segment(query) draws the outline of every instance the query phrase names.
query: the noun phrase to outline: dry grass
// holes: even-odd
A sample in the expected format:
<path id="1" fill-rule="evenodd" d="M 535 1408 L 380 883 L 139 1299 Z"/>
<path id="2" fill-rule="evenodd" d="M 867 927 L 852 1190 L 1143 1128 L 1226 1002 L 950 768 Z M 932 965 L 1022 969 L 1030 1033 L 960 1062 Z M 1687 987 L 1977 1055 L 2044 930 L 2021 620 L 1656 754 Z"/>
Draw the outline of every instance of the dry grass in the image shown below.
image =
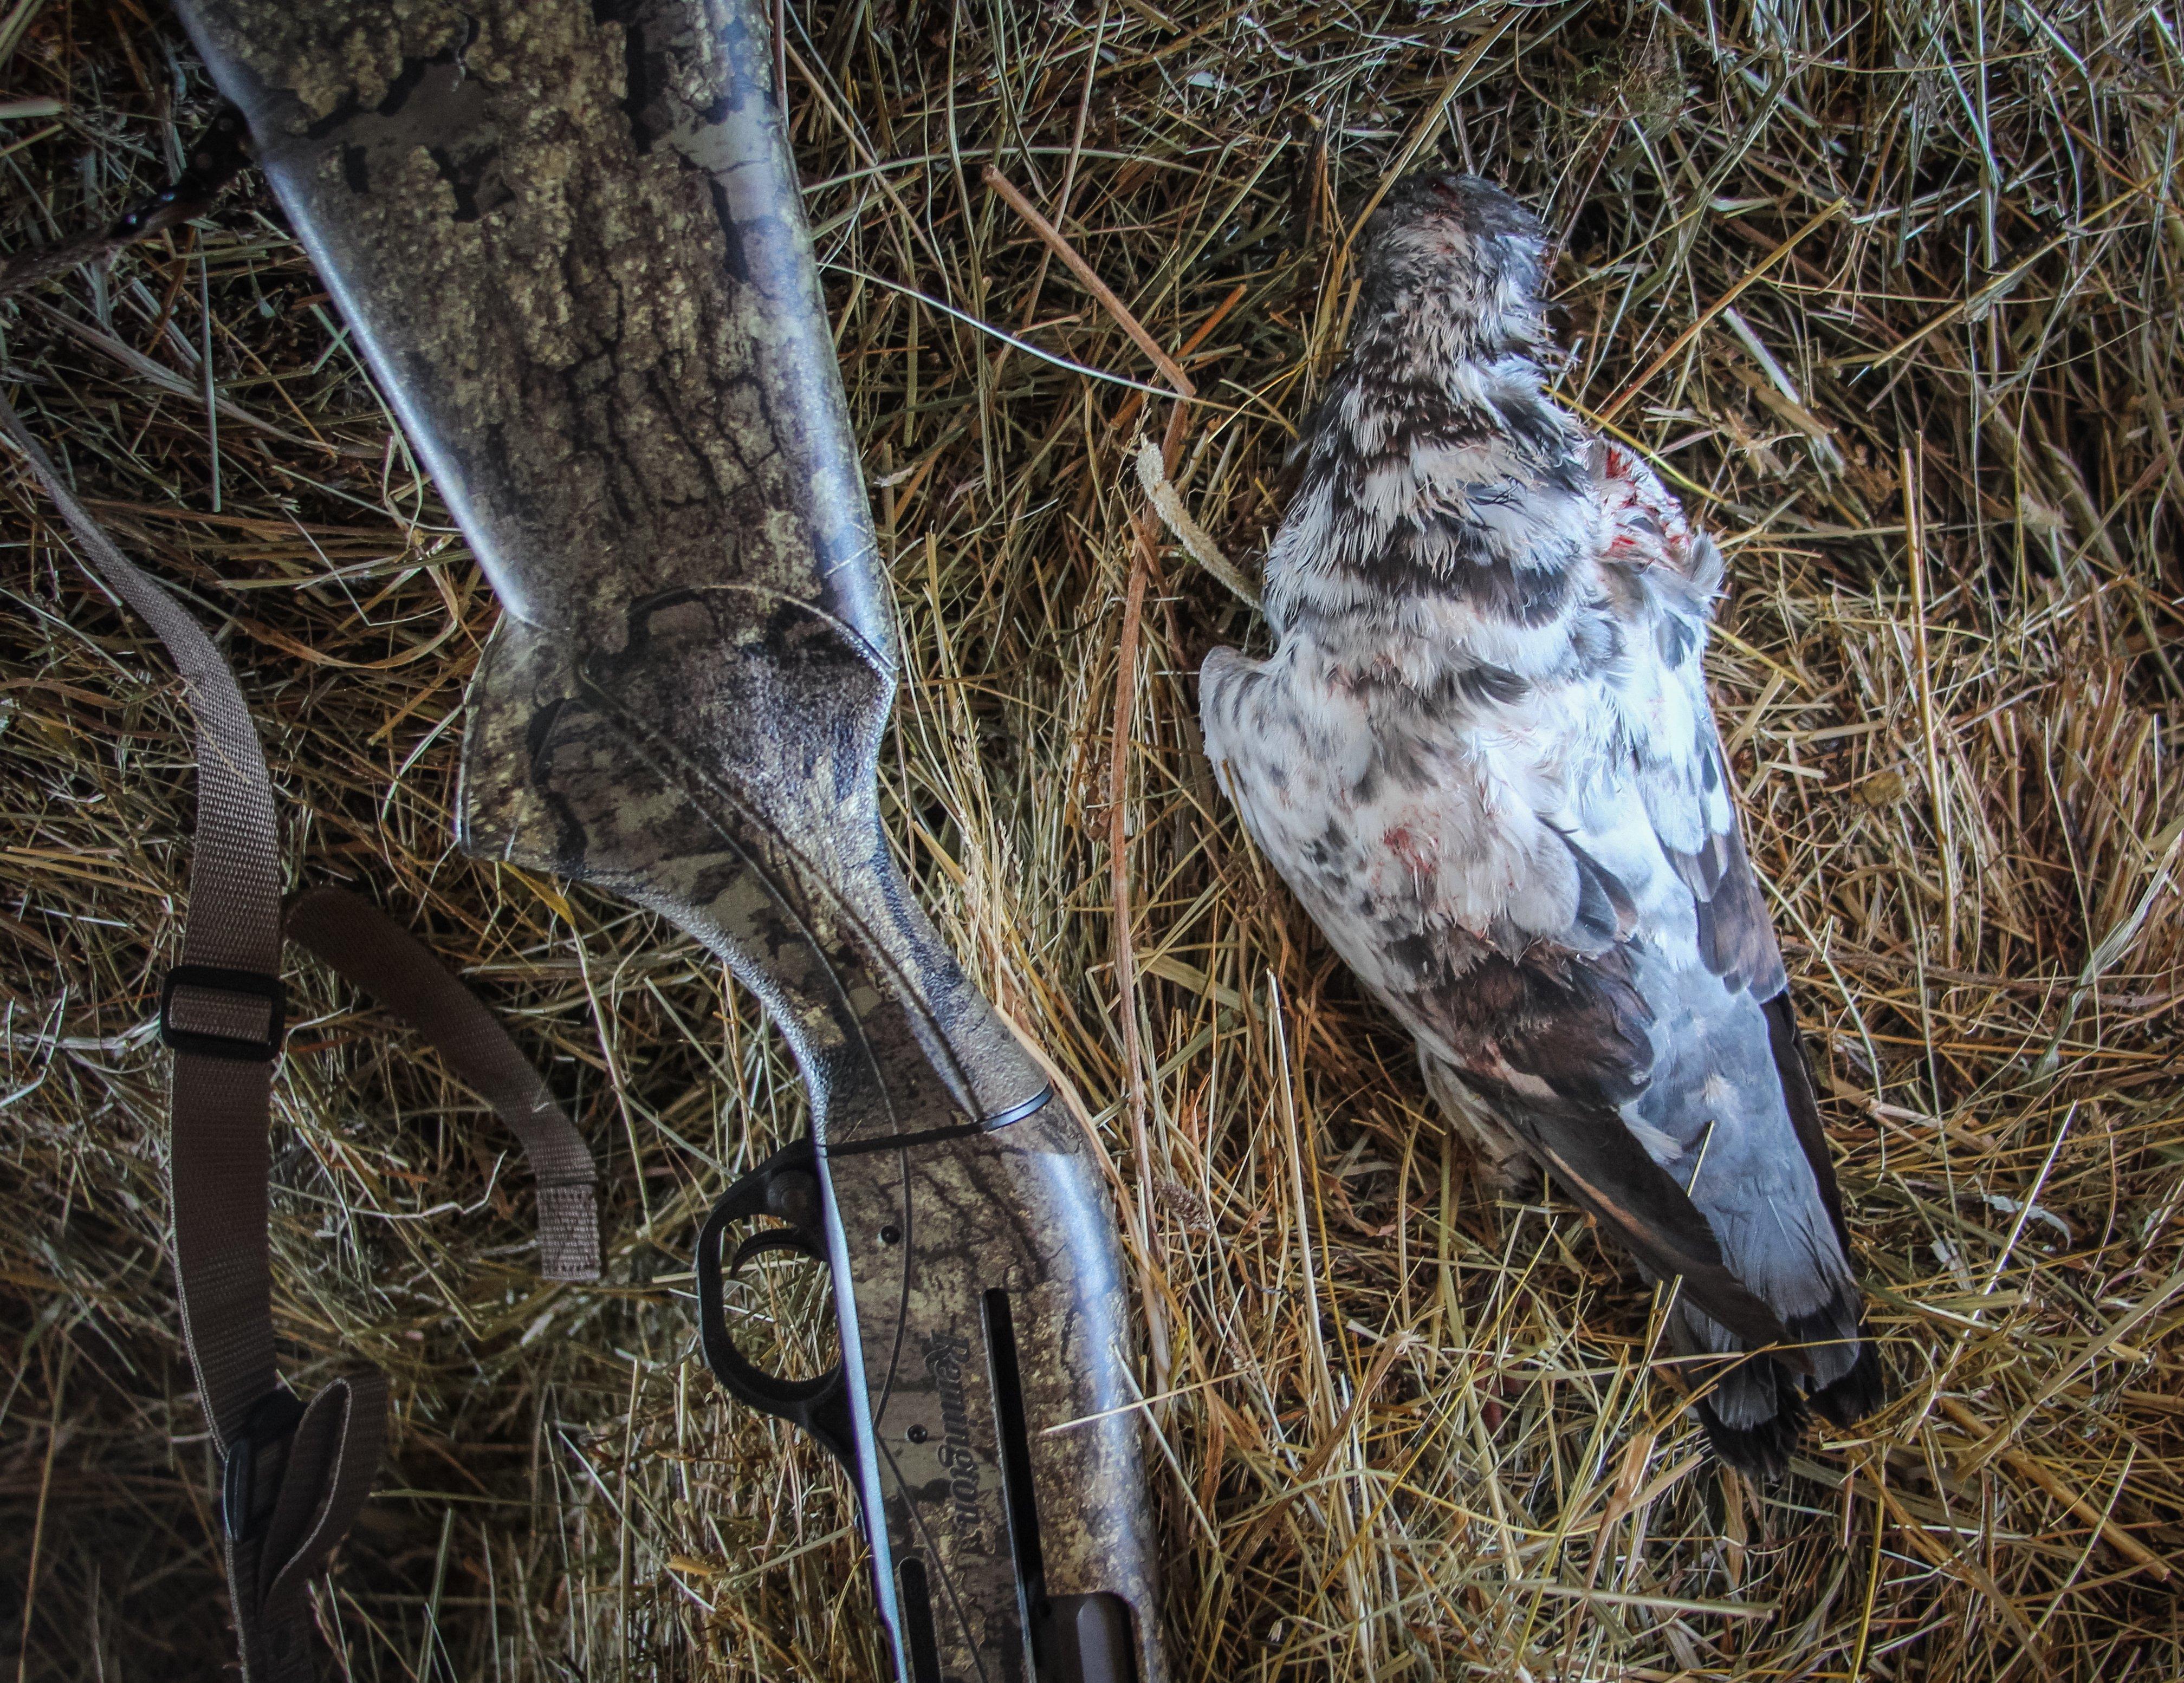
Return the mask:
<path id="1" fill-rule="evenodd" d="M 2179 836 L 2178 20 L 2158 4 L 1886 0 L 1878 8 L 852 3 L 790 19 L 796 137 L 888 552 L 911 677 L 887 771 L 905 864 L 973 969 L 1104 1106 L 1162 1329 L 1147 1373 L 1178 1676 L 2155 1680 L 2184 1675 L 2184 1095 Z M 1859 1433 L 1814 1447 L 1769 1490 L 1743 1486 L 1703 1457 L 1669 1375 L 1650 1368 L 1649 1298 L 1584 1221 L 1553 1200 L 1496 1202 L 1431 1118 L 1406 1048 L 1351 984 L 1216 799 L 1195 739 L 1195 664 L 1214 642 L 1264 642 L 1251 612 L 1145 516 L 1133 450 L 1169 409 L 1006 346 L 926 300 L 1020 332 L 1064 361 L 1159 384 L 1155 364 L 980 175 L 995 164 L 1067 240 L 1207 400 L 1185 414 L 1172 459 L 1182 504 L 1249 571 L 1289 425 L 1338 352 L 1349 297 L 1342 231 L 1398 157 L 1452 146 L 1544 206 L 1565 234 L 1570 398 L 1644 447 L 1726 542 L 1735 584 L 1714 675 L 1830 1106 L 1895 1402 Z M 727 1408 L 693 1362 L 682 1269 L 695 1216 L 724 1179 L 799 1126 L 800 1100 L 777 1043 L 689 943 L 609 903 L 450 852 L 457 703 L 494 608 L 254 185 L 210 221 L 0 310 L 3 375 L 96 508 L 225 634 L 270 749 L 298 880 L 363 885 L 460 962 L 547 1064 L 600 1152 L 610 1191 L 609 1283 L 543 1287 L 524 1247 L 528 1194 L 484 1110 L 309 967 L 292 976 L 308 1007 L 280 1082 L 279 1319 L 297 1362 L 321 1373 L 351 1352 L 389 1369 L 398 1413 L 386 1491 L 322 1599 L 359 1679 L 833 1679 L 881 1675 L 845 1485 L 810 1446 Z M 162 1240 L 161 1055 L 147 1041 L 153 978 L 176 944 L 191 801 L 177 685 L 68 555 L 38 497 L 13 473 L 0 535 L 0 1658 L 32 1678 L 209 1672 L 221 1638 L 208 1531 L 208 1452 L 176 1338 Z M 14 252 L 108 218 L 164 175 L 204 82 L 170 26 L 128 1 L 0 6 L 8 96 L 64 103 L 0 122 L 0 243 Z M 822 1360 L 810 1285 L 783 1274 L 753 1318 L 797 1360 Z"/>

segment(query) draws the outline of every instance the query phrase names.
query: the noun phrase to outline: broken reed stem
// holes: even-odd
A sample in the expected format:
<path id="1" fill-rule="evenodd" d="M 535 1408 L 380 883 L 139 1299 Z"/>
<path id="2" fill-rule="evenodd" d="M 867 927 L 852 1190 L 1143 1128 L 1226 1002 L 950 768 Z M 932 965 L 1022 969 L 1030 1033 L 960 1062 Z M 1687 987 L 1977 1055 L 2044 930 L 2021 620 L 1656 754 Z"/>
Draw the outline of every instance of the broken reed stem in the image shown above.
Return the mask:
<path id="1" fill-rule="evenodd" d="M 1168 1378 L 1164 1319 L 1158 1288 L 1150 1276 L 1156 1253 L 1150 1192 L 1155 1169 L 1146 1123 L 1146 1071 L 1138 1021 L 1137 976 L 1131 922 L 1127 792 L 1139 642 L 1148 574 L 1149 536 L 1139 532 L 1128 569 L 1117 653 L 1117 672 L 1107 792 L 1113 957 L 1131 1141 L 1135 1164 L 1135 1236 L 1147 1276 L 1140 1295 L 1149 1319 L 1149 1345 L 1154 1362 L 1156 1391 L 1167 1390 Z"/>
<path id="2" fill-rule="evenodd" d="M 1132 515 L 1133 545 L 1117 651 L 1117 669 L 1107 790 L 1111 892 L 1113 907 L 1113 953 L 1132 1141 L 1137 1171 L 1137 1236 L 1147 1276 L 1141 1295 L 1145 1309 L 1156 1392 L 1167 1390 L 1171 1369 L 1163 1297 L 1165 1284 L 1161 1242 L 1152 1220 L 1151 1187 L 1158 1171 L 1147 1128 L 1147 1070 L 1139 1022 L 1138 975 L 1133 930 L 1128 792 L 1136 702 L 1138 659 L 1145 595 L 1155 557 L 1156 528 L 1150 514 L 1140 510 Z M 1164 463 L 1175 463 L 1188 425 L 1188 408 L 1180 401 L 1172 406 L 1163 449 Z"/>
<path id="3" fill-rule="evenodd" d="M 1093 295 L 1183 397 L 1195 397 L 1195 386 L 1106 282 L 1077 252 L 1058 229 L 1050 223 L 996 167 L 989 163 L 983 170 L 983 182 L 1004 199 Z"/>

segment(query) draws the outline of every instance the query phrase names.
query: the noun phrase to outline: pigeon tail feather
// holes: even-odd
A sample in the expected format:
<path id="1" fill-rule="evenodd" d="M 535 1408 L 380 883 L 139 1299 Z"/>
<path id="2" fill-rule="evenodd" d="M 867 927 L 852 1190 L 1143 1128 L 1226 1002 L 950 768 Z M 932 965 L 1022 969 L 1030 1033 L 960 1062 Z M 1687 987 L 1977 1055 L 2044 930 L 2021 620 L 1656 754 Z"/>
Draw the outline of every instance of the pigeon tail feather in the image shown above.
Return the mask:
<path id="1" fill-rule="evenodd" d="M 1813 1408 L 1832 1425 L 1847 1429 L 1880 1407 L 1887 1395 L 1876 1345 L 1867 1336 L 1861 1324 L 1858 1358 L 1848 1372 L 1840 1379 L 1813 1393 L 1810 1401 Z"/>
<path id="2" fill-rule="evenodd" d="M 1789 1458 L 1800 1441 L 1807 1419 L 1807 1403 L 1777 1365 L 1766 1357 L 1753 1357 L 1724 1380 L 1724 1386 L 1758 1391 L 1763 1388 L 1776 1400 L 1774 1410 L 1746 1426 L 1730 1425 L 1715 1397 L 1702 1398 L 1696 1408 L 1709 1445 L 1719 1458 L 1758 1483 L 1779 1476 L 1786 1470 Z"/>
<path id="3" fill-rule="evenodd" d="M 1839 1428 L 1848 1428 L 1880 1405 L 1886 1391 L 1876 1347 L 1866 1336 L 1852 1293 L 1847 1289 L 1817 1312 L 1785 1318 L 1791 1345 L 1808 1347 L 1803 1353 L 1823 1381 L 1797 1375 L 1774 1351 L 1749 1351 L 1749 1346 L 1687 1303 L 1678 1305 L 1672 1342 L 1685 1353 L 1722 1352 L 1720 1364 L 1705 1364 L 1695 1378 L 1709 1388 L 1696 1404 L 1709 1443 L 1719 1457 L 1749 1477 L 1762 1480 L 1782 1475 L 1814 1413 Z"/>

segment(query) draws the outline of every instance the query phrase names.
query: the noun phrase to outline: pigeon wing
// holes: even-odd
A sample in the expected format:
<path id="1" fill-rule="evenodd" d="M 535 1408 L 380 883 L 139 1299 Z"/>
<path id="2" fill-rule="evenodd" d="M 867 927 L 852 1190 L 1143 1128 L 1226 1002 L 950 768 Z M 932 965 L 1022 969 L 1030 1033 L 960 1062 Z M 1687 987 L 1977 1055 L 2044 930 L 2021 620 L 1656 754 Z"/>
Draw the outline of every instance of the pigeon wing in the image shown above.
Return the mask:
<path id="1" fill-rule="evenodd" d="M 1457 686 L 1446 709 L 1418 711 L 1409 692 L 1331 680 L 1295 644 L 1262 664 L 1217 650 L 1201 674 L 1201 711 L 1208 752 L 1255 841 L 1348 964 L 1440 1059 L 1513 1126 L 1578 1200 L 1659 1278 L 1683 1276 L 1685 1293 L 1741 1340 L 1761 1345 L 1786 1339 L 1782 1320 L 1736 1276 L 1706 1216 L 1627 1124 L 1624 1112 L 1650 1083 L 1655 1025 L 1636 940 L 1663 914 L 1656 901 L 1680 902 L 1688 925 L 1691 895 L 1666 863 L 1634 785 L 1584 814 L 1557 792 L 1553 755 L 1537 753 L 1561 734 L 1551 703 L 1533 695 L 1490 702 L 1491 725 L 1479 729 L 1482 705 Z"/>

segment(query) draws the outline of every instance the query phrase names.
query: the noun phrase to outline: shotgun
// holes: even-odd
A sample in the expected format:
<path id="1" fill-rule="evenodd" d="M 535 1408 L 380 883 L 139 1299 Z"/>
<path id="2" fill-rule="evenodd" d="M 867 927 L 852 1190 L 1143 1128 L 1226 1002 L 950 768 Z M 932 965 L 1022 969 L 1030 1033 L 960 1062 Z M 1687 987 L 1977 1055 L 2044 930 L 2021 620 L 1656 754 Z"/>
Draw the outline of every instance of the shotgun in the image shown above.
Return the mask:
<path id="1" fill-rule="evenodd" d="M 1162 1683 L 1153 1542 L 1123 1272 L 1109 1198 L 1083 1114 L 960 970 L 893 867 L 878 809 L 876 764 L 897 673 L 889 603 L 774 84 L 771 29 L 747 0 L 181 0 L 180 12 L 224 93 L 246 114 L 259 163 L 504 608 L 469 696 L 458 839 L 469 853 L 595 884 L 664 915 L 720 956 L 779 1025 L 811 1094 L 811 1134 L 729 1187 L 701 1232 L 697 1269 L 704 1353 L 730 1392 L 816 1435 L 853 1474 L 898 1675 L 910 1683 Z M 758 1369 L 729 1336 L 721 1292 L 743 1261 L 771 1248 L 794 1250 L 830 1265 L 842 1357 L 824 1376 L 793 1381 Z"/>

